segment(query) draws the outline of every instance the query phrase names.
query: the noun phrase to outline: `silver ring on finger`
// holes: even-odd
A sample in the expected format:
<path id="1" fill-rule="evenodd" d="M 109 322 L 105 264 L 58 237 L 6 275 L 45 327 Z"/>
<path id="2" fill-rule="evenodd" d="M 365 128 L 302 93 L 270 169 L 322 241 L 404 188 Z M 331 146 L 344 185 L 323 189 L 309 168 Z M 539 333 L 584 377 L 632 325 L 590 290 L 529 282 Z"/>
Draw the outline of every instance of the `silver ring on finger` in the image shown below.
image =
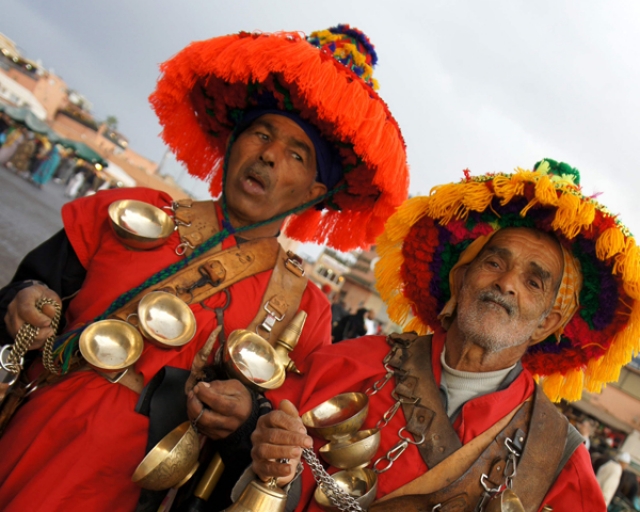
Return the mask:
<path id="1" fill-rule="evenodd" d="M 205 411 L 205 407 L 203 406 L 201 410 L 197 416 L 191 423 L 193 428 L 196 432 L 197 434 L 198 430 L 198 426 L 197 425 L 203 415 Z"/>

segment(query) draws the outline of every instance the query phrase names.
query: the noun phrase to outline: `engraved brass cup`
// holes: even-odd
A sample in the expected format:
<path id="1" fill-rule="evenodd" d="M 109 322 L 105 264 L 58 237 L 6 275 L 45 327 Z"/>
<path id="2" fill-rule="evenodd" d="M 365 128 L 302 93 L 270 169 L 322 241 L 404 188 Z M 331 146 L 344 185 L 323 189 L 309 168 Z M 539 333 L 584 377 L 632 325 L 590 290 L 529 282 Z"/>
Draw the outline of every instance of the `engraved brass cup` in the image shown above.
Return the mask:
<path id="1" fill-rule="evenodd" d="M 363 424 L 367 416 L 369 400 L 366 394 L 355 392 L 347 392 L 326 401 L 302 415 L 302 421 L 310 433 L 330 441 L 346 440 L 354 434 Z"/>
<path id="2" fill-rule="evenodd" d="M 139 250 L 148 250 L 162 245 L 175 229 L 175 222 L 165 211 L 150 204 L 144 202 L 132 200 L 119 200 L 110 205 L 108 211 L 112 227 L 116 235 L 121 242 L 129 247 Z"/>
<path id="3" fill-rule="evenodd" d="M 320 448 L 319 454 L 326 462 L 335 467 L 342 469 L 356 468 L 363 465 L 367 465 L 374 456 L 379 446 L 381 438 L 379 429 L 376 428 L 372 429 L 359 431 L 348 438 L 330 442 Z"/>
<path id="4" fill-rule="evenodd" d="M 225 368 L 230 377 L 238 379 L 246 385 L 260 391 L 275 389 L 282 385 L 286 377 L 285 368 L 277 362 L 275 349 L 262 337 L 247 330 L 237 329 L 230 334 L 225 345 L 223 360 Z"/>
<path id="5" fill-rule="evenodd" d="M 132 481 L 144 489 L 153 490 L 164 490 L 174 487 L 179 487 L 188 481 L 198 468 L 199 444 L 198 434 L 189 422 L 184 422 L 169 433 L 148 453 L 136 469 L 132 477 Z"/>
<path id="6" fill-rule="evenodd" d="M 196 320 L 192 311 L 186 303 L 175 295 L 162 291 L 155 291 L 146 294 L 138 304 L 137 315 L 139 322 L 138 326 L 146 338 L 156 345 L 162 348 L 173 348 L 183 346 L 192 339 L 196 331 Z"/>
<path id="7" fill-rule="evenodd" d="M 341 471 L 331 475 L 339 487 L 347 493 L 356 499 L 357 503 L 365 510 L 374 502 L 377 491 L 377 486 L 378 482 L 377 475 L 373 470 L 366 468 L 355 468 Z M 330 501 L 322 491 L 320 487 L 317 487 L 314 496 L 317 503 L 325 510 L 329 512 L 337 512 L 339 509 L 331 505 Z"/>
<path id="8" fill-rule="evenodd" d="M 109 372 L 114 372 L 122 370 L 134 364 L 141 356 L 144 342 L 140 332 L 135 327 L 128 323 L 120 320 L 111 319 L 96 322 L 86 327 L 80 336 L 79 343 L 79 348 L 82 355 L 89 364 L 97 369 Z"/>

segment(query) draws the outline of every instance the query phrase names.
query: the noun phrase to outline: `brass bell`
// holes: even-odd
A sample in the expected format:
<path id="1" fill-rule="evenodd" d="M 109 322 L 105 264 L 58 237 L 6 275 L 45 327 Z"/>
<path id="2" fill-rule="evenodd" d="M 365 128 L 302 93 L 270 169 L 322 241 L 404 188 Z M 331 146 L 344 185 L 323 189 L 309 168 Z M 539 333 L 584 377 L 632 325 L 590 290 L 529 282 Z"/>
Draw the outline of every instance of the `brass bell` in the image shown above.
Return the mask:
<path id="1" fill-rule="evenodd" d="M 284 512 L 286 507 L 287 495 L 283 490 L 277 487 L 275 478 L 268 483 L 263 483 L 256 480 L 250 482 L 236 502 L 223 512 Z"/>
<path id="2" fill-rule="evenodd" d="M 493 498 L 487 505 L 486 512 L 525 512 L 525 509 L 517 495 L 511 489 L 507 489 L 499 495 Z"/>

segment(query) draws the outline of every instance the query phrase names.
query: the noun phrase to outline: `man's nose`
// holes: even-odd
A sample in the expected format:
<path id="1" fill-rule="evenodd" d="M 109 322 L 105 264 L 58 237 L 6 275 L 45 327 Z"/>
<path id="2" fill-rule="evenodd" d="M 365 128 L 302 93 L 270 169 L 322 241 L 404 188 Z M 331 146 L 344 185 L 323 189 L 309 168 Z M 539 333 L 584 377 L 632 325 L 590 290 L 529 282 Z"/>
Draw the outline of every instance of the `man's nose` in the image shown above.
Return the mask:
<path id="1" fill-rule="evenodd" d="M 511 270 L 511 271 L 502 272 L 494 281 L 494 287 L 504 294 L 515 295 L 517 288 L 517 281 L 518 277 L 515 271 Z"/>
<path id="2" fill-rule="evenodd" d="M 282 149 L 277 142 L 272 142 L 265 145 L 262 150 L 260 154 L 260 160 L 265 164 L 273 168 L 278 160 L 282 155 Z"/>

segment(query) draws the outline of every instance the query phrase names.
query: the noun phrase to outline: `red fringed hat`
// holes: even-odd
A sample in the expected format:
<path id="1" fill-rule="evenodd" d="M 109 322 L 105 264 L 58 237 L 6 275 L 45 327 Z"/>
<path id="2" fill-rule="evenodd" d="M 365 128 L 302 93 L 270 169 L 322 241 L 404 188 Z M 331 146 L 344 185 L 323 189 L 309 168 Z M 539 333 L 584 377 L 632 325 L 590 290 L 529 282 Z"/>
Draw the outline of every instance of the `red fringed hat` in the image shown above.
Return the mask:
<path id="1" fill-rule="evenodd" d="M 582 195 L 578 171 L 566 164 L 544 159 L 531 172 L 519 169 L 513 174 L 500 174 L 472 177 L 467 173 L 463 181 L 435 187 L 427 197 L 415 197 L 405 202 L 389 220 L 376 248 L 381 257 L 376 267 L 377 287 L 388 306 L 389 318 L 408 329 L 424 334 L 439 324 L 438 316 L 450 298 L 449 274 L 463 252 L 474 240 L 505 227 L 529 227 L 552 233 L 577 262 L 583 285 L 574 291 L 579 294 L 579 306 L 558 337 L 552 336 L 529 348 L 521 362 L 539 379 L 546 394 L 553 400 L 579 400 L 584 386 L 588 391 L 599 392 L 605 383 L 618 380 L 621 367 L 628 363 L 640 348 L 640 252 L 635 240 L 618 218 L 592 198 Z"/>
<path id="2" fill-rule="evenodd" d="M 371 74 L 377 59 L 373 46 L 363 33 L 345 24 L 313 34 L 306 38 L 298 33 L 241 33 L 193 43 L 161 66 L 162 75 L 150 100 L 163 128 L 162 137 L 193 176 L 210 181 L 210 190 L 213 196 L 221 194 L 224 159 L 228 138 L 247 111 L 257 108 L 272 108 L 296 114 L 316 127 L 324 139 L 332 145 L 341 163 L 341 177 L 320 209 L 313 208 L 289 218 L 284 233 L 297 240 L 323 243 L 342 251 L 370 245 L 382 231 L 384 223 L 408 195 L 408 179 L 405 146 L 399 127 L 384 102 L 375 91 L 377 84 Z"/>

